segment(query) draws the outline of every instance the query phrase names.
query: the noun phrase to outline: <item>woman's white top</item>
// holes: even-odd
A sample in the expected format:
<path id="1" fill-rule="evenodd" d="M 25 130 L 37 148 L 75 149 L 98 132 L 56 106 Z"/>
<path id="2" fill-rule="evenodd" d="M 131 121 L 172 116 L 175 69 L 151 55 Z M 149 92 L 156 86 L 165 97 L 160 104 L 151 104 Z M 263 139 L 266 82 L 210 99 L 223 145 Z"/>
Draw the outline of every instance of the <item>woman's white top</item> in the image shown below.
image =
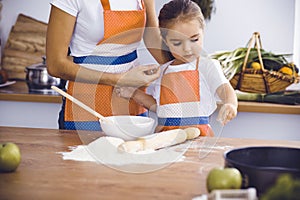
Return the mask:
<path id="1" fill-rule="evenodd" d="M 75 17 L 76 17 L 76 22 L 74 32 L 70 44 L 71 56 L 85 56 L 91 53 L 95 50 L 97 43 L 102 39 L 104 34 L 103 9 L 100 0 L 51 0 L 50 4 L 58 8 Z M 140 10 L 141 6 L 140 0 L 110 0 L 110 4 L 111 10 Z"/>

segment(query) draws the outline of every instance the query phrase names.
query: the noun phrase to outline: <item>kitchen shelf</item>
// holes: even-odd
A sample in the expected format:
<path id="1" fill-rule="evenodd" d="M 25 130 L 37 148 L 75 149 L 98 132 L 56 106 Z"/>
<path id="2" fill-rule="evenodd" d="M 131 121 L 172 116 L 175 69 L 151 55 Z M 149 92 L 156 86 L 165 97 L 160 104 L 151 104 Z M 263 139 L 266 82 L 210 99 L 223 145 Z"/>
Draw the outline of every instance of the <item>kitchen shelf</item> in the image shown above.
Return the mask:
<path id="1" fill-rule="evenodd" d="M 43 94 L 29 93 L 28 88 L 25 81 L 18 81 L 14 84 L 6 87 L 0 88 L 0 101 L 10 101 L 29 102 L 52 103 L 62 103 L 62 98 L 58 93 L 48 94 Z M 238 112 L 256 112 L 260 113 L 295 114 L 300 114 L 300 105 L 289 105 L 270 103 L 249 102 L 243 101 L 239 101 Z"/>

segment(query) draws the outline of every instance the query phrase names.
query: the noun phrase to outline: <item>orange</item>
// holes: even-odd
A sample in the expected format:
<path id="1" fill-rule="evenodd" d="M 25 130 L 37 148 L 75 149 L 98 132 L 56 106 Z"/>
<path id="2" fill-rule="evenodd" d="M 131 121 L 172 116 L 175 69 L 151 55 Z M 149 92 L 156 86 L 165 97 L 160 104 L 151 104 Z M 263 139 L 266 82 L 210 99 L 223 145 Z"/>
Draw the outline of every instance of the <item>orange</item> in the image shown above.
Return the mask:
<path id="1" fill-rule="evenodd" d="M 293 75 L 293 71 L 290 67 L 284 66 L 280 68 L 279 71 L 280 72 L 284 74 L 291 75 Z"/>
<path id="2" fill-rule="evenodd" d="M 252 68 L 256 70 L 260 70 L 261 68 L 261 64 L 258 62 L 252 62 L 251 65 Z"/>

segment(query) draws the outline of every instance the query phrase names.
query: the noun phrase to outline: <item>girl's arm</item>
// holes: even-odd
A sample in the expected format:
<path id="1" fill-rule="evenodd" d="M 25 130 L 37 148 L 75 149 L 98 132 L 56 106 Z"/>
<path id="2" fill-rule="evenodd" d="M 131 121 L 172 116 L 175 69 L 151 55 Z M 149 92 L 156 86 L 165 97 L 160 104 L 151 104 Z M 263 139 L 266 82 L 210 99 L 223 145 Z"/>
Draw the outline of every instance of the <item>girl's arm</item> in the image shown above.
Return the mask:
<path id="1" fill-rule="evenodd" d="M 221 121 L 224 125 L 234 118 L 235 118 L 237 114 L 237 110 L 238 104 L 237 97 L 234 90 L 230 84 L 231 83 L 225 83 L 223 84 L 217 88 L 217 93 L 220 98 L 221 99 L 223 104 L 219 112 L 218 119 L 222 120 Z"/>
<path id="2" fill-rule="evenodd" d="M 153 112 L 157 112 L 156 111 L 157 106 L 156 101 L 152 96 L 147 94 L 143 91 L 137 88 L 131 87 L 119 87 L 115 89 L 115 93 L 116 92 L 118 96 L 128 99 L 132 99 L 142 106 L 148 109 Z"/>
<path id="3" fill-rule="evenodd" d="M 46 54 L 47 68 L 50 75 L 61 78 L 67 80 L 98 84 L 115 85 L 137 86 L 141 86 L 146 84 L 158 78 L 159 76 L 159 71 L 151 75 L 145 75 L 144 71 L 158 67 L 156 66 L 141 66 L 134 68 L 126 73 L 120 74 L 115 74 L 97 71 L 88 69 L 72 62 L 72 61 L 68 56 L 68 49 L 75 25 L 76 21 L 76 17 L 69 14 L 54 6 L 52 6 L 48 25 L 46 41 Z"/>

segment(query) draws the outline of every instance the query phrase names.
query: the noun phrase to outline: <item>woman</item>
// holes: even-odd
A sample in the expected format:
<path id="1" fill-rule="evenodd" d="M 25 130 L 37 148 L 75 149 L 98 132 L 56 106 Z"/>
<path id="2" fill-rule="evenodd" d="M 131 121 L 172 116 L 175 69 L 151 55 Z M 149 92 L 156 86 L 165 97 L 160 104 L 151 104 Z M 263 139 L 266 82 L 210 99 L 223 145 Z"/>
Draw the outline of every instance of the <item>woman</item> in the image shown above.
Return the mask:
<path id="1" fill-rule="evenodd" d="M 47 65 L 49 74 L 53 76 L 68 80 L 67 87 L 67 92 L 73 96 L 105 116 L 116 115 L 146 115 L 148 111 L 133 101 L 127 101 L 113 94 L 114 86 L 128 86 L 141 87 L 151 82 L 159 77 L 159 70 L 155 73 L 150 74 L 144 72 L 158 67 L 154 65 L 148 66 L 138 66 L 137 53 L 137 49 L 141 41 L 145 24 L 145 8 L 143 3 L 139 0 L 128 0 L 124 1 L 108 0 L 51 0 L 51 11 L 48 25 L 46 47 Z M 68 100 L 64 99 L 61 111 L 59 117 L 59 129 L 68 129 L 101 130 L 98 119 L 83 110 Z M 69 54 L 74 58 L 70 59 Z"/>

